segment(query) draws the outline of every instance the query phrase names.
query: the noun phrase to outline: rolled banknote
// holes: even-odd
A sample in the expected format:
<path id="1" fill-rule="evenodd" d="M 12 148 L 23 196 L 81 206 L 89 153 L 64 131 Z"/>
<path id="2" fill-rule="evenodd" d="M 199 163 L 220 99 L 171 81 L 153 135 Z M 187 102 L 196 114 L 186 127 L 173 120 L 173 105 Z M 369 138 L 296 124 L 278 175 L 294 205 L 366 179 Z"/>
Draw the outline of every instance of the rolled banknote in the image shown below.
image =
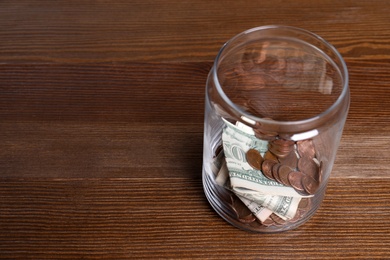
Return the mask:
<path id="1" fill-rule="evenodd" d="M 264 207 L 263 207 L 255 202 L 238 195 L 237 196 L 248 208 L 261 222 L 263 222 L 269 218 L 269 216 L 274 212 L 270 210 Z"/>
<path id="2" fill-rule="evenodd" d="M 274 196 L 260 193 L 260 192 L 244 189 L 236 188 L 238 189 L 233 189 L 234 193 L 240 197 L 245 198 L 270 210 L 277 215 L 283 219 L 286 220 L 292 219 L 295 215 L 301 198 L 296 197 L 280 196 Z"/>
<path id="3" fill-rule="evenodd" d="M 239 198 L 258 219 L 263 222 L 273 213 L 274 213 L 283 219 L 286 220 L 290 219 L 294 217 L 300 200 L 301 198 L 297 197 L 293 197 L 281 196 L 266 194 L 248 189 L 237 187 L 232 187 L 231 183 L 231 179 L 229 176 L 229 170 L 225 158 L 217 156 L 221 161 L 214 165 L 220 165 L 220 168 L 218 172 L 215 177 L 215 182 L 220 186 L 230 190 L 238 196 Z"/>

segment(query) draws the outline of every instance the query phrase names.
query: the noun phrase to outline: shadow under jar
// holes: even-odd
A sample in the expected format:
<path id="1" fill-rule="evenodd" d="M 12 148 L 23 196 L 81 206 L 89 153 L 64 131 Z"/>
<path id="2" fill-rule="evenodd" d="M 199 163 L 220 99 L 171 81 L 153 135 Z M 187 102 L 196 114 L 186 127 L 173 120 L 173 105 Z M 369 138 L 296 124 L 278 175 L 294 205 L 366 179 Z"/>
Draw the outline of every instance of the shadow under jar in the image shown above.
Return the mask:
<path id="1" fill-rule="evenodd" d="M 207 199 L 218 214 L 231 224 L 244 230 L 256 232 L 276 232 L 290 230 L 303 224 L 314 214 L 322 202 L 349 108 L 348 72 L 344 61 L 335 48 L 317 35 L 302 29 L 284 26 L 265 26 L 248 30 L 232 38 L 219 51 L 207 80 L 205 109 L 203 166 L 203 185 Z"/>

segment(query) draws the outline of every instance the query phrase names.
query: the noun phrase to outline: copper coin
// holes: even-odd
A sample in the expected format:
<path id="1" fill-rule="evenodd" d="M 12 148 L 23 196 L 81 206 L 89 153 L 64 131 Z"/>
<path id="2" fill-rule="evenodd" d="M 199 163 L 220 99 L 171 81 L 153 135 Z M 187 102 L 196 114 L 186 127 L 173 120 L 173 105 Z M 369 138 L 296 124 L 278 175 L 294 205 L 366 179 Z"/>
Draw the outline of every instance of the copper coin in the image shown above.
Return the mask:
<path id="1" fill-rule="evenodd" d="M 289 183 L 288 177 L 289 173 L 293 171 L 289 166 L 285 165 L 281 165 L 278 170 L 278 175 L 281 183 L 286 186 L 291 186 L 290 181 Z"/>
<path id="2" fill-rule="evenodd" d="M 301 172 L 297 171 L 293 171 L 289 173 L 288 178 L 289 182 L 293 188 L 297 190 L 298 191 L 303 191 L 305 190 L 302 183 L 302 178 L 306 175 Z"/>
<path id="3" fill-rule="evenodd" d="M 270 141 L 275 140 L 277 135 L 279 134 L 275 132 L 271 132 L 267 133 L 266 131 L 259 129 L 253 129 L 256 137 L 259 139 L 264 140 Z"/>
<path id="4" fill-rule="evenodd" d="M 260 170 L 261 170 L 261 166 L 263 162 L 263 158 L 258 150 L 254 149 L 249 149 L 246 153 L 246 159 L 249 165 L 255 169 Z"/>
<path id="5" fill-rule="evenodd" d="M 307 198 L 302 198 L 299 203 L 298 206 L 298 208 L 302 209 L 306 209 L 309 205 L 309 199 Z"/>
<path id="6" fill-rule="evenodd" d="M 304 188 L 305 191 L 309 194 L 315 194 L 319 187 L 319 182 L 311 177 L 307 175 L 302 178 L 302 184 Z"/>
<path id="7" fill-rule="evenodd" d="M 294 145 L 288 146 L 278 145 L 275 143 L 269 143 L 269 150 L 279 157 L 279 158 L 283 158 L 287 156 L 288 156 L 288 154 L 294 150 Z M 280 140 L 282 139 L 277 139 Z"/>
<path id="8" fill-rule="evenodd" d="M 254 128 L 253 129 L 256 137 L 263 140 L 271 141 L 275 139 L 278 135 L 278 133 L 274 131 L 266 130 L 264 128 L 261 123 L 257 122 Z M 270 118 L 262 118 L 268 120 L 273 120 Z"/>
<path id="9" fill-rule="evenodd" d="M 251 226 L 253 228 L 257 229 L 262 228 L 262 223 L 261 225 L 260 219 L 259 221 L 256 217 L 256 220 L 250 223 L 249 222 L 249 226 Z"/>
<path id="10" fill-rule="evenodd" d="M 235 206 L 236 202 L 236 200 L 237 200 L 239 199 L 235 196 L 237 195 L 231 194 L 230 195 L 230 203 L 226 204 L 229 205 L 230 209 L 234 211 L 235 214 L 237 219 L 239 218 L 239 213 L 236 208 Z"/>
<path id="11" fill-rule="evenodd" d="M 271 214 L 271 216 L 270 216 L 273 221 L 274 221 L 276 225 L 284 225 L 287 221 L 284 220 L 275 214 Z"/>
<path id="12" fill-rule="evenodd" d="M 241 215 L 238 219 L 239 221 L 243 223 L 251 223 L 257 220 L 256 219 L 256 218 L 252 213 L 246 216 L 241 217 Z"/>
<path id="13" fill-rule="evenodd" d="M 306 215 L 307 211 L 307 209 L 300 209 L 298 208 L 295 217 L 294 215 L 294 219 L 298 219 L 293 222 L 296 222 L 300 220 Z"/>
<path id="14" fill-rule="evenodd" d="M 271 142 L 270 141 L 270 145 L 276 150 L 280 152 L 285 153 L 291 152 L 294 148 L 294 144 L 296 143 L 292 142 L 294 141 L 281 139 L 277 139 Z"/>
<path id="15" fill-rule="evenodd" d="M 271 144 L 270 142 L 268 146 L 269 151 L 275 155 L 279 158 L 283 158 L 287 156 L 290 152 L 289 150 L 280 150 L 279 147 L 276 146 Z"/>
<path id="16" fill-rule="evenodd" d="M 279 146 L 273 143 L 269 143 L 269 146 L 273 148 L 273 150 L 274 150 L 278 151 L 282 153 L 286 153 L 292 151 L 293 149 L 293 147 L 287 146 Z"/>
<path id="17" fill-rule="evenodd" d="M 298 152 L 301 157 L 305 157 L 311 159 L 313 159 L 315 156 L 316 155 L 314 145 L 312 140 L 310 139 L 306 140 L 298 141 L 297 144 L 297 148 Z"/>
<path id="18" fill-rule="evenodd" d="M 268 227 L 269 226 L 275 225 L 275 221 L 270 217 L 268 218 L 264 221 L 262 223 L 263 225 Z"/>
<path id="19" fill-rule="evenodd" d="M 315 162 L 311 159 L 306 157 L 303 157 L 298 160 L 298 170 L 302 172 L 316 180 L 320 179 L 319 178 L 319 168 Z"/>
<path id="20" fill-rule="evenodd" d="M 264 155 L 264 159 L 268 160 L 272 160 L 273 161 L 278 162 L 278 158 L 273 154 L 269 151 L 267 151 Z"/>
<path id="21" fill-rule="evenodd" d="M 225 204 L 229 207 L 225 209 L 232 214 L 234 214 L 236 219 L 237 217 L 238 219 L 238 214 L 236 209 L 235 209 L 231 203 L 229 203 Z"/>
<path id="22" fill-rule="evenodd" d="M 294 223 L 298 221 L 302 218 L 302 215 L 299 210 L 297 210 L 295 216 L 293 218 L 288 220 L 288 222 Z"/>
<path id="23" fill-rule="evenodd" d="M 280 176 L 279 178 L 278 171 L 281 166 L 281 164 L 277 163 L 274 166 L 273 164 L 272 171 L 272 175 L 275 180 L 280 183 L 281 183 Z"/>
<path id="24" fill-rule="evenodd" d="M 252 212 L 248 209 L 246 205 L 236 196 L 232 194 L 231 197 L 232 203 L 232 207 L 234 211 L 236 214 L 237 219 L 241 222 L 246 223 L 250 223 L 252 218 L 254 222 L 256 220 L 255 216 L 253 216 Z M 253 219 L 252 217 L 250 216 L 252 213 Z"/>
<path id="25" fill-rule="evenodd" d="M 281 139 L 277 139 L 273 141 L 272 140 L 272 144 L 277 146 L 280 147 L 290 147 L 294 146 L 294 141 L 290 140 Z"/>
<path id="26" fill-rule="evenodd" d="M 274 180 L 274 178 L 272 174 L 272 167 L 277 163 L 274 161 L 270 160 L 266 159 L 268 160 L 264 160 L 264 162 L 262 164 L 262 171 L 263 175 L 269 179 Z"/>
<path id="27" fill-rule="evenodd" d="M 279 158 L 279 162 L 292 168 L 292 169 L 296 169 L 298 164 L 298 158 L 295 152 L 296 151 L 291 151 L 287 156 L 283 158 Z"/>

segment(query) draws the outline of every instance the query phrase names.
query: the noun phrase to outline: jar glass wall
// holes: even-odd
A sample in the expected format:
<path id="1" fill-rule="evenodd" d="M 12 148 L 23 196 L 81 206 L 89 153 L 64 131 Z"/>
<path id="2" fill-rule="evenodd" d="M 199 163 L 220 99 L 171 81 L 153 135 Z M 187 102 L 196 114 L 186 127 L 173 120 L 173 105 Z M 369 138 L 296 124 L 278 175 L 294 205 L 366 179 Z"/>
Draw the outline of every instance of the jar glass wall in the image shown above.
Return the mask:
<path id="1" fill-rule="evenodd" d="M 327 183 L 335 158 L 349 106 L 348 72 L 345 63 L 337 50 L 317 35 L 298 28 L 282 26 L 266 26 L 252 29 L 235 36 L 222 47 L 216 58 L 207 80 L 205 109 L 203 169 L 203 183 L 206 197 L 217 213 L 234 226 L 245 230 L 257 232 L 276 232 L 292 229 L 304 223 L 315 213 L 324 197 Z"/>

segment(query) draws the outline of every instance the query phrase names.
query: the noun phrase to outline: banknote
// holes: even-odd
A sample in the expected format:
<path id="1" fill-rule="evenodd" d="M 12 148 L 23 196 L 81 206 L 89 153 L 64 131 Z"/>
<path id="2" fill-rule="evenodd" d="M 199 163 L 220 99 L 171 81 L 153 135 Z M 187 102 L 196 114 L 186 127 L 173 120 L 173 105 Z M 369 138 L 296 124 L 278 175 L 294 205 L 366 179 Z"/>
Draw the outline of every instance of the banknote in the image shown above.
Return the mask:
<path id="1" fill-rule="evenodd" d="M 236 188 L 238 189 L 234 189 L 234 193 L 240 197 L 245 198 L 270 210 L 277 215 L 283 219 L 286 220 L 292 219 L 295 215 L 301 198 L 284 196 L 274 196 L 266 194 L 263 194 L 257 191 L 249 190 L 241 188 Z"/>
<path id="2" fill-rule="evenodd" d="M 220 165 L 220 168 L 217 173 L 215 177 L 215 181 L 218 185 L 235 193 L 239 198 L 258 219 L 263 222 L 273 213 L 274 213 L 283 219 L 286 220 L 293 218 L 294 216 L 300 200 L 300 198 L 283 196 L 272 195 L 252 190 L 239 187 L 233 187 L 231 183 L 232 175 L 227 166 L 227 160 L 223 157 L 218 156 L 214 159 L 221 161 L 219 163 L 215 162 L 215 165 Z"/>
<path id="3" fill-rule="evenodd" d="M 301 198 L 309 196 L 303 195 L 299 193 L 291 187 L 284 186 L 278 182 L 271 180 L 264 176 L 261 170 L 253 169 L 246 160 L 246 152 L 250 149 L 256 149 L 263 155 L 268 149 L 268 142 L 260 139 L 256 138 L 254 134 L 250 134 L 251 129 L 250 128 L 243 130 L 244 127 L 238 127 L 224 119 L 226 126 L 223 131 L 222 137 L 224 153 L 230 178 L 231 185 L 233 189 L 242 188 L 249 190 L 257 191 L 263 194 L 282 196 L 295 197 Z"/>
<path id="4" fill-rule="evenodd" d="M 248 208 L 261 222 L 263 222 L 268 219 L 273 212 L 273 211 L 260 205 L 257 203 L 246 198 L 236 194 L 237 196 Z"/>
<path id="5" fill-rule="evenodd" d="M 212 160 L 211 164 L 210 165 L 212 173 L 213 171 L 214 176 L 216 176 L 220 170 L 222 166 L 222 165 L 226 163 L 225 158 L 224 152 L 222 151 L 220 151 Z"/>
<path id="6" fill-rule="evenodd" d="M 220 166 L 215 178 L 215 181 L 218 185 L 228 189 L 230 189 L 230 182 L 228 169 L 226 164 L 226 160 L 223 158 L 222 157 L 222 162 L 219 164 Z"/>
<path id="7" fill-rule="evenodd" d="M 234 125 L 228 121 L 224 120 L 226 126 L 223 130 L 222 137 L 224 149 L 226 157 L 235 158 L 242 161 L 245 161 L 245 152 L 251 148 L 257 149 L 263 155 L 268 149 L 268 141 L 261 140 L 255 137 L 253 130 L 243 124 L 239 123 L 238 126 Z"/>

